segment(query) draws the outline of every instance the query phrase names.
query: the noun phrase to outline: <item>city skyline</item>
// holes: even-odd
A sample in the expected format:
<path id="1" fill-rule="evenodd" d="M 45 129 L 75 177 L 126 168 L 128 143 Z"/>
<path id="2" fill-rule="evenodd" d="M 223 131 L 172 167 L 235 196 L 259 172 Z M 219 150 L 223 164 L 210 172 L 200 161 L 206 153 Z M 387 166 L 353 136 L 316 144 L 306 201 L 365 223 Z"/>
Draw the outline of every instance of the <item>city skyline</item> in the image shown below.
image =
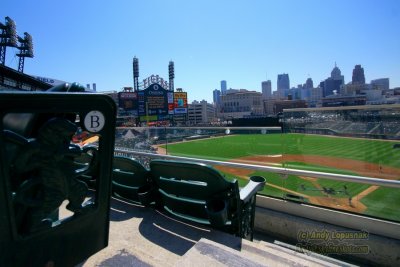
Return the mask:
<path id="1" fill-rule="evenodd" d="M 391 88 L 400 86 L 400 30 L 395 25 L 400 25 L 400 1 L 320 1 L 312 0 L 299 2 L 290 0 L 276 2 L 268 1 L 207 1 L 188 3 L 184 1 L 127 1 L 111 6 L 91 1 L 80 2 L 76 1 L 61 2 L 56 5 L 50 1 L 35 3 L 23 0 L 20 6 L 9 0 L 2 2 L 1 21 L 8 15 L 16 22 L 18 34 L 29 32 L 33 39 L 35 57 L 25 61 L 25 73 L 83 84 L 97 83 L 97 91 L 120 90 L 125 86 L 133 87 L 132 62 L 134 56 L 138 57 L 140 64 L 139 82 L 154 73 L 168 79 L 168 64 L 171 59 L 175 64 L 175 88 L 182 88 L 188 93 L 189 101 L 204 99 L 212 103 L 213 90 L 220 87 L 220 81 L 226 80 L 229 88 L 254 90 L 261 93 L 261 81 L 271 80 L 272 90 L 276 91 L 277 74 L 289 73 L 291 87 L 306 83 L 307 78 L 312 78 L 315 86 L 330 76 L 336 62 L 347 84 L 351 79 L 355 65 L 360 65 L 364 69 L 366 82 L 381 78 L 389 78 Z M 6 64 L 16 69 L 15 49 L 7 48 Z"/>

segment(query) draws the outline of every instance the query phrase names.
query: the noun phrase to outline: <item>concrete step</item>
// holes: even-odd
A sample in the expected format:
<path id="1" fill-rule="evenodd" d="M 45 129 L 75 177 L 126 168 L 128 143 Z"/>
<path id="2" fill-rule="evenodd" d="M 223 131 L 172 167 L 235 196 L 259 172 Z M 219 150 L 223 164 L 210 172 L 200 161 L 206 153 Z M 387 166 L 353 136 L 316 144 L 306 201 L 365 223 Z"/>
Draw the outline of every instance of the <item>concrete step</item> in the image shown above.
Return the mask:
<path id="1" fill-rule="evenodd" d="M 305 254 L 284 246 L 272 243 L 264 242 L 251 242 L 247 240 L 241 240 L 240 248 L 236 249 L 204 238 L 202 238 L 178 261 L 176 262 L 175 266 L 262 266 L 355 266 L 328 257 L 313 253 Z"/>
<path id="2" fill-rule="evenodd" d="M 303 248 L 278 241 L 274 241 L 273 244 L 277 245 L 282 248 L 284 248 L 304 254 L 308 255 L 314 258 L 322 260 L 326 262 L 330 262 L 344 267 L 350 267 L 359 266 L 353 264 L 342 261 L 331 257 L 320 254 L 314 252 Z M 270 243 L 262 241 L 260 243 L 263 245 L 268 246 L 272 244 Z"/>

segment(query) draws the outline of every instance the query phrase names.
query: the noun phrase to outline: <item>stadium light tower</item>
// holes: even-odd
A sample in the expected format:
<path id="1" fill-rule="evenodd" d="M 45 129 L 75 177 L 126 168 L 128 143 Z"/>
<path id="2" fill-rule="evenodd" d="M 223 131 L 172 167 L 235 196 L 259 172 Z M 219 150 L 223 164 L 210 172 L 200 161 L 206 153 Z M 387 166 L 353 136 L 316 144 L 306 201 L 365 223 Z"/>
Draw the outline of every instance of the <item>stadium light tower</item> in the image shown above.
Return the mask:
<path id="1" fill-rule="evenodd" d="M 17 47 L 17 36 L 16 25 L 14 21 L 9 17 L 7 17 L 9 16 L 5 17 L 5 24 L 1 23 L 0 24 L 1 33 L 0 36 L 0 64 L 5 65 L 6 49 L 7 46 L 12 47 Z"/>
<path id="2" fill-rule="evenodd" d="M 134 91 L 138 91 L 139 87 L 139 81 L 138 83 L 139 73 L 139 63 L 138 58 L 134 57 L 133 60 L 133 70 L 134 86 Z"/>
<path id="3" fill-rule="evenodd" d="M 174 63 L 175 62 L 171 61 L 169 63 L 169 89 L 170 91 L 174 91 L 174 81 L 173 81 L 175 76 L 174 73 Z"/>
<path id="4" fill-rule="evenodd" d="M 18 37 L 18 41 L 20 42 L 20 46 L 18 48 L 20 51 L 20 53 L 16 54 L 19 58 L 19 60 L 18 71 L 23 73 L 24 65 L 24 61 L 25 57 L 29 57 L 32 58 L 34 57 L 33 52 L 33 47 L 32 38 L 30 34 L 26 32 L 24 34 L 24 38 Z"/>

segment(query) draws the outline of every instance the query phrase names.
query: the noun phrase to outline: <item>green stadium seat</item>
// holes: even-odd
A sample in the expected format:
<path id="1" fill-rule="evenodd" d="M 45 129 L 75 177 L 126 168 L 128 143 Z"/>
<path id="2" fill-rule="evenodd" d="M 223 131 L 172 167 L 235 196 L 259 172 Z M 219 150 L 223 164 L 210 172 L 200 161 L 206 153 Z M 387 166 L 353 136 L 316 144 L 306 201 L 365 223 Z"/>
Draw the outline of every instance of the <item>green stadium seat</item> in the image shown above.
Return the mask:
<path id="1" fill-rule="evenodd" d="M 152 198 L 151 194 L 150 173 L 142 164 L 134 159 L 126 157 L 120 156 L 115 156 L 113 160 L 112 188 L 113 195 L 118 198 L 124 199 L 130 201 L 146 205 L 150 204 Z"/>
<path id="2" fill-rule="evenodd" d="M 178 161 L 156 160 L 150 161 L 150 168 L 154 184 L 158 191 L 157 204 L 169 213 L 181 219 L 210 226 L 215 228 L 247 239 L 252 240 L 253 234 L 256 192 L 262 189 L 265 183 L 265 178 L 258 176 L 250 177 L 250 181 L 244 188 L 240 190 L 237 180 L 229 181 L 224 178 L 218 171 L 211 167 L 204 164 Z"/>
<path id="3" fill-rule="evenodd" d="M 81 169 L 85 171 L 79 176 L 77 178 L 86 183 L 89 188 L 96 188 L 95 184 L 97 179 L 98 174 L 96 172 L 97 167 L 99 162 L 98 161 L 98 151 L 96 146 L 88 145 L 81 148 L 83 153 L 78 157 L 74 159 L 74 163 L 81 168 Z"/>

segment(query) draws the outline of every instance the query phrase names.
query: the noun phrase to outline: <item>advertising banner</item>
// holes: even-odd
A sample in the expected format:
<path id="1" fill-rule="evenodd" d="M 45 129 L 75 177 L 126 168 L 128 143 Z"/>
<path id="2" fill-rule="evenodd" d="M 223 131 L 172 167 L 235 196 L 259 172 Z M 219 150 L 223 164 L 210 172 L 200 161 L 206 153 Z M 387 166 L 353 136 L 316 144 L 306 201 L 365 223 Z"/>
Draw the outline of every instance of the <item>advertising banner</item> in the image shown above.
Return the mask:
<path id="1" fill-rule="evenodd" d="M 168 106 L 168 114 L 173 115 L 174 113 L 174 103 L 169 103 Z"/>
<path id="2" fill-rule="evenodd" d="M 138 95 L 139 105 L 138 110 L 139 116 L 148 115 L 164 115 L 168 114 L 168 100 L 167 95 L 168 91 L 160 86 L 159 84 L 152 84 L 146 89 L 140 92 L 139 97 Z"/>
<path id="3" fill-rule="evenodd" d="M 146 122 L 147 120 L 150 121 L 157 121 L 158 119 L 159 118 L 155 115 L 151 116 L 140 116 L 140 121 Z"/>
<path id="4" fill-rule="evenodd" d="M 186 114 L 187 112 L 187 108 L 175 108 L 174 110 L 174 114 Z"/>
<path id="5" fill-rule="evenodd" d="M 185 92 L 175 92 L 174 95 L 174 114 L 186 114 L 187 112 L 187 93 Z"/>
<path id="6" fill-rule="evenodd" d="M 168 99 L 168 104 L 173 104 L 174 102 L 174 93 L 173 92 L 169 92 L 167 93 Z"/>
<path id="7" fill-rule="evenodd" d="M 127 111 L 132 110 L 137 110 L 138 108 L 137 103 L 137 93 L 135 92 L 119 92 L 118 95 L 119 107 L 121 107 L 125 110 Z"/>

